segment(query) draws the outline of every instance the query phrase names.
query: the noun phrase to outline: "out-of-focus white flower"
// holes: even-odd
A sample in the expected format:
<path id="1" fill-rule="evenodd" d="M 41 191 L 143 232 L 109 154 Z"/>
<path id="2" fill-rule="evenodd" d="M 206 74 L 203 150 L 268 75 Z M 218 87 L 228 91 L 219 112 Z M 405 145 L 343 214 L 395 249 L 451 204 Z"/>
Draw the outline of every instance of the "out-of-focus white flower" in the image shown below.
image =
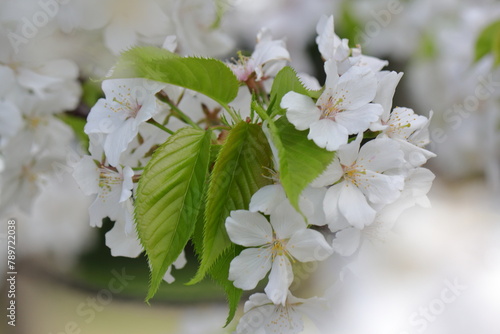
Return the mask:
<path id="1" fill-rule="evenodd" d="M 202 55 L 204 56 L 217 57 L 223 56 L 233 49 L 235 43 L 226 30 L 214 26 L 215 21 L 220 20 L 220 13 L 217 6 L 223 6 L 223 4 L 202 0 L 169 0 L 164 2 L 164 10 L 169 16 L 173 24 L 173 31 L 171 32 L 177 36 L 179 41 L 179 52 L 184 55 L 197 56 Z"/>
<path id="2" fill-rule="evenodd" d="M 403 211 L 417 204 L 423 207 L 429 207 L 430 205 L 427 195 L 435 177 L 433 173 L 427 169 L 423 168 L 416 168 L 411 170 L 405 181 L 405 185 L 400 197 L 394 202 L 385 206 L 377 213 L 373 223 L 361 230 L 353 227 L 348 227 L 336 232 L 332 245 L 334 251 L 343 256 L 350 256 L 365 242 L 369 242 L 375 244 L 383 243 L 395 237 L 392 228 Z"/>
<path id="3" fill-rule="evenodd" d="M 377 81 L 374 73 L 366 67 L 353 66 L 346 73 L 339 77 L 335 61 L 330 60 L 325 63 L 325 71 L 327 75 L 327 80 L 325 84 L 325 90 L 319 98 L 316 103 L 309 97 L 292 91 L 286 94 L 281 101 L 281 107 L 287 109 L 286 115 L 289 121 L 299 130 L 309 129 L 308 138 L 314 141 L 319 146 L 331 151 L 335 151 L 342 145 L 347 143 L 348 135 L 362 132 L 368 129 L 371 123 L 378 120 L 383 111 L 380 105 L 371 103 L 377 92 Z"/>
<path id="4" fill-rule="evenodd" d="M 0 148 L 6 144 L 8 140 L 19 132 L 23 126 L 23 122 L 21 114 L 19 109 L 12 102 L 8 101 L 4 101 L 0 100 Z"/>
<path id="5" fill-rule="evenodd" d="M 237 64 L 229 64 L 229 66 L 240 82 L 244 82 L 248 80 L 251 75 L 255 73 L 255 80 L 259 81 L 273 75 L 277 74 L 278 71 L 285 66 L 287 61 L 290 61 L 290 55 L 286 48 L 284 40 L 273 40 L 271 33 L 268 29 L 262 29 L 257 36 L 257 43 L 254 51 L 249 58 L 241 56 Z"/>
<path id="6" fill-rule="evenodd" d="M 126 231 L 133 231 L 133 219 L 131 207 L 126 204 L 131 199 L 133 184 L 132 178 L 134 174 L 133 170 L 129 167 L 112 167 L 104 165 L 90 156 L 84 156 L 76 165 L 73 174 L 82 191 L 87 195 L 96 195 L 95 200 L 89 208 L 90 220 L 90 226 L 102 227 L 102 219 L 108 217 L 113 221 L 123 220 Z"/>
<path id="7" fill-rule="evenodd" d="M 339 148 L 333 162 L 328 166 L 326 171 L 312 183 L 316 186 L 323 186 L 332 185 L 327 191 L 324 201 L 324 208 L 327 222 L 332 231 L 338 230 L 338 226 L 346 226 L 351 225 L 359 229 L 370 224 L 374 221 L 376 213 L 373 204 L 388 204 L 395 201 L 399 197 L 404 185 L 404 176 L 398 174 L 404 162 L 403 153 L 399 148 L 398 143 L 388 138 L 382 138 L 373 140 L 360 147 L 363 135 L 359 134 L 356 140 Z"/>
<path id="8" fill-rule="evenodd" d="M 322 235 L 318 232 L 307 228 L 306 224 L 302 216 L 294 210 L 289 203 L 283 202 L 270 214 L 270 223 L 262 214 L 241 210 L 233 211 L 226 221 L 226 227 L 229 237 L 235 243 L 247 247 L 252 247 L 244 250 L 231 262 L 229 273 L 229 279 L 234 281 L 236 287 L 246 290 L 252 290 L 262 278 L 271 270 L 265 292 L 274 303 L 285 305 L 288 289 L 293 280 L 293 274 L 291 260 L 300 262 L 321 261 L 328 257 L 331 253 L 331 248 Z"/>
<path id="9" fill-rule="evenodd" d="M 276 305 L 265 294 L 261 293 L 253 294 L 245 304 L 244 309 L 244 314 L 237 325 L 236 334 L 251 334 L 255 333 L 268 334 L 294 334 L 301 333 L 304 329 L 303 316 L 305 315 L 312 320 L 316 320 L 327 313 L 329 307 L 325 299 L 316 297 L 305 299 L 298 298 L 288 292 L 285 305 L 280 304 Z"/>
<path id="10" fill-rule="evenodd" d="M 139 129 L 139 125 L 145 122 L 154 116 L 159 112 L 159 107 L 155 94 L 165 87 L 165 84 L 161 84 L 147 79 L 113 79 L 103 81 L 102 88 L 107 98 L 99 99 L 95 106 L 90 110 L 85 128 L 86 134 L 96 133 L 105 135 L 104 146 L 104 151 L 110 165 L 115 166 L 119 164 L 120 155 L 126 150 L 129 143 L 137 136 Z"/>
<path id="11" fill-rule="evenodd" d="M 40 191 L 40 187 L 43 182 L 45 175 L 49 174 L 54 171 L 54 164 L 64 162 L 60 157 L 50 155 L 34 156 L 32 153 L 32 143 L 30 139 L 24 136 L 17 136 L 10 140 L 7 146 L 3 148 L 2 154 L 6 157 L 4 169 L 2 170 L 1 177 L 0 208 L 0 212 L 9 209 L 18 208 L 26 213 L 30 213 L 33 202 Z"/>

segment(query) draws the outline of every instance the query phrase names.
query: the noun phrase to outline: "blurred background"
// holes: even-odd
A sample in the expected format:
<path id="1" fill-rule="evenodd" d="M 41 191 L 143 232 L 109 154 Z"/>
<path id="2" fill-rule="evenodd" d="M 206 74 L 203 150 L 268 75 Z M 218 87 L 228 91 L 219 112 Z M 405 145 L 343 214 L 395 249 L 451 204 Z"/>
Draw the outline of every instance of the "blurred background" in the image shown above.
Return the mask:
<path id="1" fill-rule="evenodd" d="M 323 64 L 315 42 L 317 22 L 322 15 L 334 15 L 336 33 L 342 38 L 349 38 L 352 46 L 359 44 L 365 54 L 389 60 L 388 69 L 405 73 L 396 91 L 394 106 L 406 106 L 427 117 L 432 114 L 430 150 L 438 154 L 427 165 L 437 176 L 429 196 L 433 208 L 413 208 L 402 214 L 394 231 L 397 237 L 387 241 L 358 275 L 345 277 L 342 285 L 330 286 L 344 263 L 338 257 L 304 272 L 299 289 L 306 295 L 324 294 L 325 289 L 334 302 L 328 333 L 373 334 L 500 333 L 500 70 L 500 2 L 484 0 L 220 0 L 0 0 L 0 252 L 2 273 L 6 272 L 7 222 L 11 217 L 17 220 L 17 327 L 0 324 L 1 333 L 31 334 L 36 333 L 140 333 L 163 334 L 231 333 L 235 325 L 222 329 L 227 313 L 222 290 L 208 280 L 193 287 L 184 285 L 196 272 L 196 260 L 188 248 L 186 268 L 172 271 L 177 281 L 163 285 L 151 305 L 144 304 L 149 273 L 144 256 L 133 259 L 111 256 L 103 238 L 113 225 L 107 220 L 100 230 L 89 226 L 88 208 L 91 199 L 83 195 L 70 174 L 87 145 L 81 133 L 86 114 L 102 94 L 97 80 L 105 76 L 121 51 L 136 45 L 162 45 L 168 35 L 176 35 L 179 54 L 217 57 L 226 61 L 236 57 L 236 50 L 252 51 L 258 31 L 267 26 L 275 38 L 284 38 L 292 59 L 291 66 L 324 81 Z M 7 304 L 7 284 L 4 278 L 0 283 L 2 310 Z M 310 323 L 304 333 L 320 333 Z M 484 49 L 484 38 L 493 47 Z"/>

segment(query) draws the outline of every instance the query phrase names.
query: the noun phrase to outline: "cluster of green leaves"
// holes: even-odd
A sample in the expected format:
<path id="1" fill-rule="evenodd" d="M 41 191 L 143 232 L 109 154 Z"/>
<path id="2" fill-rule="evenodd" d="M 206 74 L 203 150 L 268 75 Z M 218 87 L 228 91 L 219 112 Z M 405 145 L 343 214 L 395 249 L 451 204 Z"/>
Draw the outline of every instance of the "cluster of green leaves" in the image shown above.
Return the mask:
<path id="1" fill-rule="evenodd" d="M 475 48 L 475 61 L 479 61 L 481 59 L 485 56 L 491 53 L 494 58 L 494 62 L 495 66 L 500 65 L 500 20 L 492 23 L 482 30 L 478 37 L 476 41 Z"/>
<path id="2" fill-rule="evenodd" d="M 285 112 L 279 105 L 282 98 L 289 90 L 317 98 L 321 92 L 306 90 L 291 67 L 286 67 L 277 75 L 271 93 L 269 106 L 262 106 L 255 102 L 251 105 L 265 123 L 256 123 L 234 120 L 222 145 L 218 141 L 213 131 L 185 127 L 174 133 L 155 152 L 142 173 L 136 194 L 135 207 L 136 226 L 140 240 L 146 252 L 151 270 L 151 280 L 147 300 L 154 296 L 167 270 L 191 240 L 200 262 L 197 274 L 188 284 L 195 284 L 209 276 L 221 285 L 226 291 L 230 308 L 228 323 L 233 319 L 242 293 L 228 278 L 230 262 L 242 249 L 230 241 L 225 228 L 225 221 L 232 210 L 248 209 L 251 197 L 258 189 L 272 182 L 270 171 L 274 168 L 272 145 L 277 149 L 280 178 L 286 192 L 294 206 L 298 208 L 299 196 L 306 186 L 323 171 L 333 158 L 333 153 L 317 147 L 313 142 L 307 139 L 307 132 L 298 130 L 283 116 Z M 182 58 L 167 51 L 150 48 L 137 48 L 124 53 L 114 70 L 113 77 L 141 77 L 176 85 L 202 93 L 223 105 L 228 105 L 236 96 L 239 84 L 230 69 L 223 63 L 214 59 L 192 58 Z"/>

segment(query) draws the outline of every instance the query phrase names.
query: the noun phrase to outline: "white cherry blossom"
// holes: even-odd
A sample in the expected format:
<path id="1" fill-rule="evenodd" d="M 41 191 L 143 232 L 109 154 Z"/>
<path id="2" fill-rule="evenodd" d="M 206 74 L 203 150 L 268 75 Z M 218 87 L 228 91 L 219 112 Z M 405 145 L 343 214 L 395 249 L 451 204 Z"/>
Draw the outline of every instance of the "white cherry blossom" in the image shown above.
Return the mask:
<path id="1" fill-rule="evenodd" d="M 327 75 L 325 90 L 319 98 L 316 103 L 309 97 L 292 91 L 286 94 L 281 101 L 281 107 L 287 109 L 286 116 L 291 123 L 299 130 L 309 129 L 308 138 L 314 141 L 319 146 L 331 151 L 335 151 L 342 145 L 347 143 L 349 135 L 359 133 L 367 130 L 372 122 L 376 122 L 383 111 L 381 105 L 372 103 L 377 91 L 377 80 L 374 73 L 366 67 L 353 66 L 343 75 L 339 77 L 337 73 L 337 67 L 334 61 L 330 60 L 325 63 L 325 71 Z"/>
<path id="2" fill-rule="evenodd" d="M 359 229 L 372 223 L 376 215 L 376 211 L 373 205 L 393 203 L 399 196 L 404 185 L 404 176 L 398 174 L 404 163 L 403 153 L 399 148 L 398 143 L 388 138 L 381 138 L 373 140 L 360 147 L 363 135 L 359 134 L 355 141 L 343 146 L 337 151 L 337 155 L 324 173 L 312 183 L 316 186 L 332 185 L 327 191 L 324 201 L 324 208 L 328 225 L 334 232 L 340 226 L 346 226 L 351 225 Z"/>
<path id="3" fill-rule="evenodd" d="M 128 144 L 137 136 L 139 129 L 139 125 L 147 121 L 159 112 L 158 104 L 155 94 L 164 88 L 165 85 L 149 80 L 143 79 L 111 79 L 103 81 L 102 88 L 106 97 L 99 100 L 89 113 L 85 130 L 86 134 L 97 133 L 105 135 L 105 139 L 103 145 L 106 156 L 110 165 L 115 166 L 119 164 L 120 156 L 127 148 Z"/>
<path id="4" fill-rule="evenodd" d="M 229 64 L 229 66 L 240 82 L 244 82 L 248 80 L 254 72 L 255 74 L 255 80 L 259 81 L 277 73 L 280 69 L 286 65 L 286 62 L 290 60 L 290 56 L 283 40 L 273 40 L 270 31 L 267 29 L 262 29 L 257 36 L 257 43 L 254 51 L 250 57 L 248 58 L 241 56 L 237 64 Z"/>
<path id="5" fill-rule="evenodd" d="M 102 218 L 108 217 L 112 220 L 123 220 L 126 230 L 133 231 L 133 218 L 131 209 L 126 203 L 131 199 L 133 184 L 132 178 L 134 174 L 133 170 L 127 166 L 123 168 L 121 166 L 115 167 L 105 165 L 95 159 L 91 156 L 84 156 L 76 165 L 73 174 L 83 192 L 87 195 L 96 195 L 96 198 L 89 208 L 90 220 L 90 226 L 102 227 Z"/>
<path id="6" fill-rule="evenodd" d="M 244 314 L 240 320 L 236 330 L 236 334 L 293 334 L 300 333 L 304 330 L 303 315 L 312 320 L 316 320 L 327 313 L 329 307 L 327 301 L 322 298 L 314 297 L 307 299 L 298 298 L 288 292 L 286 303 L 277 305 L 264 294 L 260 293 L 253 294 L 244 305 Z"/>
<path id="7" fill-rule="evenodd" d="M 401 148 L 405 154 L 405 159 L 410 166 L 411 167 L 417 167 L 423 165 L 428 159 L 436 156 L 435 154 L 423 148 L 430 143 L 428 127 L 431 120 L 423 116 L 415 114 L 413 110 L 409 108 L 397 107 L 391 112 L 389 119 L 385 123 L 386 127 L 382 132 L 380 137 L 388 137 L 393 139 L 399 143 Z"/>
<path id="8" fill-rule="evenodd" d="M 284 305 L 287 297 L 287 291 L 293 280 L 292 262 L 296 261 L 305 262 L 325 260 L 331 253 L 331 248 L 321 234 L 314 230 L 308 229 L 302 216 L 294 210 L 289 203 L 283 202 L 270 214 L 270 223 L 262 214 L 243 210 L 233 211 L 226 221 L 226 229 L 232 242 L 249 248 L 242 251 L 231 263 L 229 273 L 229 279 L 233 281 L 236 287 L 246 290 L 252 290 L 257 284 L 270 270 L 269 281 L 265 289 L 266 294 L 274 303 Z"/>

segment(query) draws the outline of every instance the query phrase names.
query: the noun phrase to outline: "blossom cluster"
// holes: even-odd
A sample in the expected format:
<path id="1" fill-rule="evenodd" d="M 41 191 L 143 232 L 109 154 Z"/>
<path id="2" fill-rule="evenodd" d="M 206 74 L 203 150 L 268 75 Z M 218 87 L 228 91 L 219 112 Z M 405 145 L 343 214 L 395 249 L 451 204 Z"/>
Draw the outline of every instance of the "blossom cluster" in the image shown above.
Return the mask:
<path id="1" fill-rule="evenodd" d="M 434 175 L 422 166 L 434 154 L 424 148 L 429 142 L 428 119 L 402 107 L 392 108 L 392 99 L 402 73 L 382 70 L 388 62 L 364 55 L 359 47 L 351 48 L 348 40 L 339 38 L 334 31 L 333 17 L 323 17 L 317 25 L 317 44 L 324 62 L 326 81 L 323 88 L 311 75 L 299 74 L 297 78 L 301 89 L 289 89 L 276 101 L 271 100 L 280 84 L 277 78 L 286 68 L 290 55 L 283 40 L 275 40 L 265 28 L 259 33 L 255 50 L 248 58 L 240 54 L 239 60 L 224 64 L 232 71 L 240 86 L 231 104 L 216 103 L 191 89 L 149 78 L 108 78 L 101 84 L 105 95 L 90 111 L 85 129 L 90 139 L 89 154 L 76 165 L 74 176 L 86 194 L 96 196 L 89 210 L 92 226 L 101 226 L 104 216 L 115 220 L 115 226 L 105 237 L 113 255 L 135 257 L 145 248 L 154 274 L 157 242 L 151 242 L 159 232 L 155 225 L 154 234 L 148 234 L 150 222 L 144 223 L 137 206 L 144 202 L 141 191 L 144 187 L 154 192 L 162 185 L 148 185 L 158 181 L 152 176 L 161 173 L 176 178 L 168 169 L 159 170 L 172 156 L 162 151 L 183 149 L 174 139 L 187 127 L 203 133 L 213 130 L 212 145 L 223 146 L 215 162 L 214 174 L 223 163 L 224 149 L 232 150 L 231 136 L 241 124 L 250 123 L 261 127 L 270 148 L 270 165 L 264 168 L 271 174 L 264 179 L 265 185 L 253 193 L 246 207 L 231 210 L 222 220 L 223 231 L 216 230 L 219 237 L 228 236 L 230 248 L 238 245 L 240 250 L 231 258 L 227 278 L 234 287 L 244 290 L 254 290 L 268 276 L 264 292 L 252 295 L 245 305 L 245 312 L 236 329 L 236 333 L 299 333 L 303 329 L 302 314 L 314 318 L 329 305 L 322 297 L 296 298 L 290 290 L 294 277 L 294 267 L 301 263 L 323 261 L 334 254 L 354 261 L 367 245 L 388 238 L 396 219 L 403 210 L 416 204 L 429 205 L 426 196 Z M 278 138 L 277 124 L 290 124 L 288 128 L 329 158 L 300 193 L 295 204 L 287 184 L 282 178 L 291 162 L 283 160 L 283 154 L 288 153 Z M 159 270 L 165 281 L 172 282 L 171 265 L 179 269 L 185 264 L 184 251 L 172 252 L 178 260 Z M 211 213 L 205 211 L 204 252 L 214 243 L 208 238 Z M 173 36 L 163 45 L 167 52 L 174 52 L 177 47 Z M 292 159 L 307 166 L 310 162 L 298 153 Z M 219 184 L 212 180 L 208 190 L 217 193 Z M 206 260 L 211 264 L 210 255 L 202 254 L 200 272 Z M 157 210 L 160 199 L 147 209 Z M 225 251 L 213 248 L 212 252 L 223 255 Z M 118 63 L 110 76 L 121 70 Z M 168 168 L 184 168 L 177 163 Z"/>
<path id="2" fill-rule="evenodd" d="M 0 124 L 0 216 L 5 219 L 14 216 L 26 221 L 22 233 L 27 245 L 24 249 L 25 254 L 55 254 L 62 267 L 75 261 L 77 255 L 90 246 L 93 235 L 87 224 L 88 199 L 81 192 L 71 176 L 72 171 L 86 149 L 80 146 L 82 134 L 79 128 L 88 111 L 92 98 L 94 79 L 103 77 L 122 51 L 137 45 L 168 45 L 173 43 L 166 36 L 175 32 L 179 42 L 178 51 L 187 54 L 199 53 L 213 56 L 226 53 L 235 42 L 213 24 L 218 16 L 212 3 L 201 1 L 143 1 L 31 0 L 20 2 L 7 0 L 0 2 Z"/>

